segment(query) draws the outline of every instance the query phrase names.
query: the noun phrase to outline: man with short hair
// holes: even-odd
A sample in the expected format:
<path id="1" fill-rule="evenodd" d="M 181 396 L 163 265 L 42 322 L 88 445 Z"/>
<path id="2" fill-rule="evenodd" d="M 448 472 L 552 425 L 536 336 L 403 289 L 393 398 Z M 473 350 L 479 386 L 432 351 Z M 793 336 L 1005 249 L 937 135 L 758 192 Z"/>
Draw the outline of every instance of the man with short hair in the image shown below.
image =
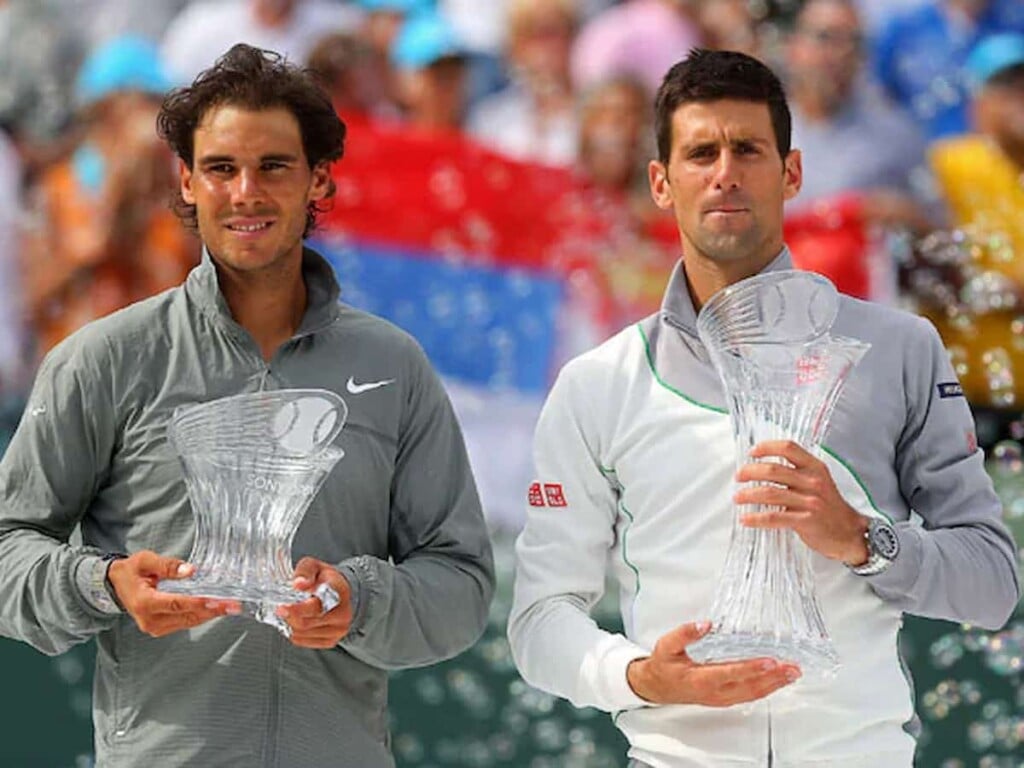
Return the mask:
<path id="1" fill-rule="evenodd" d="M 268 52 L 239 44 L 187 87 L 170 92 L 158 116 L 158 129 L 180 159 L 180 215 L 199 230 L 204 258 L 183 285 L 89 324 L 52 350 L 40 369 L 24 418 L 0 466 L 0 632 L 53 655 L 96 636 L 98 645 L 94 709 L 97 763 L 106 766 L 303 766 L 392 767 L 386 709 L 387 670 L 432 664 L 472 645 L 485 626 L 494 578 L 489 540 L 458 424 L 442 386 L 415 340 L 383 320 L 343 305 L 329 263 L 302 244 L 334 190 L 330 167 L 343 153 L 345 127 L 312 77 Z M 183 474 L 166 433 L 175 408 L 241 393 L 290 388 L 327 388 L 346 399 L 348 423 L 335 442 L 345 455 L 316 494 L 294 538 L 295 588 L 312 593 L 329 584 L 341 601 L 328 611 L 317 596 L 278 610 L 291 632 L 289 640 L 268 626 L 238 616 L 239 602 L 161 593 L 158 580 L 188 577 L 194 568 L 183 560 L 195 535 Z M 80 525 L 84 545 L 72 546 L 68 537 Z"/>
<path id="2" fill-rule="evenodd" d="M 914 753 L 912 697 L 896 650 L 903 611 L 998 628 L 1019 599 L 1015 549 L 973 437 L 972 419 L 940 340 L 926 320 L 841 296 L 833 331 L 873 345 L 847 379 L 820 457 L 789 441 L 761 442 L 738 473 L 724 392 L 695 329 L 698 311 L 716 292 L 747 277 L 792 268 L 782 234 L 782 204 L 800 191 L 801 154 L 790 146 L 790 114 L 780 82 L 762 63 L 741 53 L 696 50 L 668 71 L 656 99 L 657 158 L 648 167 L 654 202 L 675 214 L 683 251 L 658 312 L 566 365 L 549 395 L 536 429 L 535 460 L 539 486 L 557 490 L 557 506 L 532 493 L 517 550 L 516 585 L 508 633 L 517 664 L 526 681 L 575 703 L 615 712 L 615 722 L 629 741 L 633 767 L 676 768 L 762 767 L 910 768 Z M 749 527 L 791 529 L 812 552 L 813 574 L 824 617 L 842 663 L 834 680 L 799 680 L 802 670 L 787 660 L 761 658 L 697 665 L 686 648 L 708 632 L 706 618 L 729 543 L 733 502 L 780 508 L 741 519 Z M 588 613 L 604 592 L 606 569 L 618 585 L 624 636 L 597 627 Z"/>

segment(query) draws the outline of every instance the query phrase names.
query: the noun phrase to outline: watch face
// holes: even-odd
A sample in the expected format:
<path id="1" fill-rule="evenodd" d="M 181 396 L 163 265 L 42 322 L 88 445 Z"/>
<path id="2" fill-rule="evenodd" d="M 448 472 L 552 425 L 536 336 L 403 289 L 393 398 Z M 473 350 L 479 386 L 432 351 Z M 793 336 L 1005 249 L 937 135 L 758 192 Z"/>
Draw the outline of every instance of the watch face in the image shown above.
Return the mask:
<path id="1" fill-rule="evenodd" d="M 876 553 L 887 560 L 894 560 L 899 551 L 899 540 L 895 530 L 888 523 L 878 520 L 873 520 L 869 527 L 868 538 L 870 548 Z"/>

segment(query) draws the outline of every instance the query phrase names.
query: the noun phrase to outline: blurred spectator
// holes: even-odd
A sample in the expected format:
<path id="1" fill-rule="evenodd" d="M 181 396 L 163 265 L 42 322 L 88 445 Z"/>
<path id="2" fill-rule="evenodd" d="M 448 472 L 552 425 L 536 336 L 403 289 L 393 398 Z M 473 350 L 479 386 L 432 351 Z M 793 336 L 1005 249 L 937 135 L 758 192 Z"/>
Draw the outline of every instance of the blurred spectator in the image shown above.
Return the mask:
<path id="1" fill-rule="evenodd" d="M 365 13 L 362 33 L 373 48 L 386 58 L 390 55 L 391 48 L 405 19 L 423 12 L 430 12 L 434 6 L 433 0 L 356 0 Z"/>
<path id="2" fill-rule="evenodd" d="M 919 7 L 925 2 L 933 2 L 937 0 L 856 0 L 859 13 L 869 37 L 873 38 L 877 36 L 880 31 L 886 27 L 893 18 L 904 14 L 908 11 Z"/>
<path id="3" fill-rule="evenodd" d="M 397 108 L 401 99 L 398 73 L 395 69 L 391 53 L 400 28 L 406 19 L 422 12 L 430 12 L 434 6 L 434 0 L 356 0 L 365 15 L 359 31 L 360 37 L 368 43 L 373 53 L 376 67 L 383 82 L 382 101 Z"/>
<path id="4" fill-rule="evenodd" d="M 481 102 L 469 116 L 469 131 L 480 141 L 497 150 L 517 159 L 555 165 L 570 165 L 576 157 L 577 124 L 574 99 L 569 69 L 569 56 L 577 22 L 575 0 L 511 0 L 509 5 L 507 55 L 512 81 L 507 88 Z"/>
<path id="5" fill-rule="evenodd" d="M 589 293 L 606 297 L 607 306 L 588 314 L 603 317 L 605 326 L 587 330 L 603 338 L 618 328 L 655 311 L 660 304 L 663 287 L 678 256 L 678 236 L 674 219 L 655 206 L 647 182 L 647 165 L 655 153 L 649 106 L 652 100 L 644 85 L 633 77 L 619 76 L 593 87 L 583 95 L 581 110 L 578 167 L 583 183 L 580 217 L 574 221 L 569 216 L 565 227 L 577 230 L 572 242 L 578 250 L 575 288 L 586 287 Z"/>
<path id="6" fill-rule="evenodd" d="M 892 243 L 894 233 L 925 232 L 933 226 L 928 210 L 915 196 L 911 179 L 924 171 L 924 140 L 912 122 L 867 87 L 862 76 L 864 35 L 853 0 L 808 0 L 797 15 L 786 49 L 794 147 L 801 151 L 805 171 L 799 196 L 787 205 L 786 237 L 797 266 L 826 275 L 842 292 L 861 298 L 891 303 L 897 298 L 898 269 Z"/>
<path id="7" fill-rule="evenodd" d="M 489 0 L 485 4 L 475 0 L 438 0 L 438 7 L 452 24 L 468 50 L 468 66 L 467 103 L 470 108 L 475 107 L 481 100 L 505 87 L 508 83 L 503 56 L 507 33 L 506 24 L 510 0 Z"/>
<path id="8" fill-rule="evenodd" d="M 914 287 L 925 300 L 924 312 L 933 319 L 952 354 L 969 401 L 980 407 L 1013 408 L 1018 417 L 1024 398 L 1024 323 L 1020 317 L 1024 299 L 1024 130 L 1024 35 L 1007 33 L 986 38 L 970 53 L 965 72 L 975 89 L 970 106 L 975 133 L 937 142 L 930 154 L 934 171 L 957 230 L 949 237 L 936 236 L 922 243 L 921 254 L 926 263 L 916 276 Z"/>
<path id="9" fill-rule="evenodd" d="M 879 80 L 893 99 L 913 114 L 930 139 L 964 133 L 969 128 L 965 103 L 966 91 L 962 69 L 969 52 L 982 37 L 1004 31 L 1024 31 L 1024 2 L 1020 0 L 934 0 L 895 18 L 882 31 L 875 50 L 875 70 Z"/>
<path id="10" fill-rule="evenodd" d="M 399 113 L 396 105 L 388 100 L 388 90 L 386 86 L 388 72 L 381 64 L 380 58 L 369 44 L 355 33 L 337 32 L 321 38 L 312 51 L 307 63 L 310 68 L 317 72 L 337 111 L 344 117 L 362 116 L 374 118 L 397 118 Z"/>
<path id="11" fill-rule="evenodd" d="M 750 0 L 699 0 L 697 8 L 697 19 L 705 47 L 712 49 L 739 51 L 761 59 L 759 21 L 752 11 Z"/>
<path id="12" fill-rule="evenodd" d="M 399 100 L 404 112 L 406 122 L 412 127 L 432 131 L 460 131 L 464 117 L 465 101 L 466 49 L 449 22 L 437 12 L 422 12 L 405 19 L 392 45 L 391 60 L 397 71 Z"/>
<path id="13" fill-rule="evenodd" d="M 75 83 L 84 131 L 71 154 L 45 170 L 31 194 L 31 225 L 26 237 L 23 268 L 29 317 L 35 329 L 41 354 L 89 321 L 179 283 L 198 260 L 198 240 L 183 231 L 168 204 L 175 185 L 172 156 L 156 135 L 155 122 L 160 98 L 169 84 L 154 46 L 141 39 L 128 37 L 110 41 L 87 58 Z"/>
<path id="14" fill-rule="evenodd" d="M 22 174 L 20 160 L 13 144 L 4 131 L 0 129 L 0 452 L 6 444 L 12 431 L 14 418 L 7 418 L 11 411 L 17 410 L 28 382 L 25 350 L 23 316 L 20 298 L 22 294 L 19 273 L 20 232 L 22 200 Z"/>
<path id="15" fill-rule="evenodd" d="M 67 127 L 71 116 L 70 86 L 80 59 L 81 44 L 65 25 L 52 0 L 0 0 L 0 128 L 6 130 L 22 157 L 23 172 L 31 178 L 37 168 L 51 159 L 56 147 L 53 143 Z"/>
<path id="16" fill-rule="evenodd" d="M 330 32 L 358 29 L 362 14 L 356 8 L 329 0 L 199 0 L 189 4 L 168 28 L 162 43 L 162 56 L 174 82 L 191 81 L 199 72 L 213 64 L 214 60 L 236 43 L 241 42 L 277 52 L 296 62 L 305 62 L 318 38 Z"/>
<path id="17" fill-rule="evenodd" d="M 143 3 L 136 0 L 61 0 L 63 17 L 75 19 L 77 27 L 83 33 L 87 50 L 91 50 L 114 38 L 130 35 L 139 36 L 158 44 L 171 21 L 187 6 L 190 0 L 147 0 Z"/>
<path id="18" fill-rule="evenodd" d="M 655 216 L 662 218 L 649 193 L 647 182 L 647 165 L 654 152 L 652 130 L 647 114 L 651 98 L 641 81 L 621 75 L 594 87 L 585 93 L 582 100 L 579 139 L 578 167 L 589 184 L 613 198 L 618 205 L 629 211 L 635 221 L 645 223 Z"/>
<path id="19" fill-rule="evenodd" d="M 870 204 L 873 213 L 885 223 L 927 228 L 928 223 L 911 197 L 911 178 L 914 171 L 924 166 L 924 138 L 909 120 L 870 91 L 862 80 L 865 37 L 855 5 L 851 0 L 807 0 L 799 13 L 787 47 L 788 91 L 793 119 L 793 145 L 801 150 L 805 170 L 802 188 L 794 204 L 801 206 L 849 192 L 882 193 L 886 204 Z"/>
<path id="20" fill-rule="evenodd" d="M 619 74 L 628 74 L 637 77 L 652 94 L 656 91 L 665 72 L 692 48 L 701 42 L 699 28 L 692 14 L 693 0 L 627 0 L 622 4 L 609 7 L 583 26 L 577 38 L 572 55 L 572 71 L 574 84 L 580 90 Z"/>

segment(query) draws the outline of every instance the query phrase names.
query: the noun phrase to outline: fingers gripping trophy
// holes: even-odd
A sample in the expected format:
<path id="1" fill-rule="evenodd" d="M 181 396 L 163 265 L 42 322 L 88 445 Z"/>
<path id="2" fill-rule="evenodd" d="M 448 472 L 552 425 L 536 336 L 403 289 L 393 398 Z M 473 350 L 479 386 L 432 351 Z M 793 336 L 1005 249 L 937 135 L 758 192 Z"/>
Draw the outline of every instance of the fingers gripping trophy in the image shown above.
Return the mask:
<path id="1" fill-rule="evenodd" d="M 832 412 L 849 373 L 870 347 L 868 343 L 829 334 L 838 310 L 837 290 L 827 279 L 809 272 L 780 271 L 761 274 L 728 286 L 714 295 L 703 307 L 697 319 L 698 333 L 724 386 L 735 443 L 738 467 L 750 461 L 749 452 L 756 444 L 770 440 L 792 440 L 812 453 L 818 453 Z M 767 656 L 798 663 L 806 675 L 828 676 L 838 668 L 839 660 L 819 607 L 808 548 L 792 530 L 752 528 L 740 524 L 740 517 L 773 510 L 768 505 L 734 504 L 731 541 L 711 609 L 712 629 L 687 651 L 698 662 L 724 661 Z M 786 461 L 769 456 L 766 461 Z"/>
<path id="2" fill-rule="evenodd" d="M 169 438 L 180 457 L 196 527 L 195 538 L 189 560 L 196 567 L 191 579 L 162 579 L 157 587 L 164 592 L 240 601 L 244 612 L 290 636 L 290 626 L 275 613 L 278 606 L 305 601 L 311 594 L 292 588 L 291 544 L 301 520 L 328 474 L 345 453 L 333 444 L 348 418 L 345 402 L 332 391 L 313 389 L 287 389 L 243 394 L 176 409 L 169 426 Z M 325 613 L 338 604 L 339 596 L 331 586 L 322 582 L 313 593 L 320 598 Z"/>

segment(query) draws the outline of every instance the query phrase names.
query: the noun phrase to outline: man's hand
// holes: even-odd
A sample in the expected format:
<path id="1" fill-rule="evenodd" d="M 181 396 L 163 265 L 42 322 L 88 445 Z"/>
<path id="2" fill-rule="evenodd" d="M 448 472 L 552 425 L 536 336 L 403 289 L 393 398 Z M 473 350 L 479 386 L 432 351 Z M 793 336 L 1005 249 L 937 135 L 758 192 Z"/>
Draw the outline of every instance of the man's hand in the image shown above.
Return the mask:
<path id="1" fill-rule="evenodd" d="M 809 548 L 827 557 L 855 567 L 867 561 L 869 555 L 864 535 L 867 529 L 868 519 L 861 515 L 842 498 L 826 465 L 793 441 L 767 441 L 756 445 L 750 454 L 751 458 L 780 457 L 790 463 L 758 462 L 743 465 L 735 477 L 740 482 L 760 481 L 775 484 L 743 487 L 735 494 L 734 501 L 739 504 L 759 504 L 776 506 L 781 510 L 745 515 L 739 520 L 743 525 L 754 528 L 788 528 L 793 530 Z"/>
<path id="2" fill-rule="evenodd" d="M 713 707 L 725 707 L 762 698 L 799 678 L 799 666 L 766 658 L 761 658 L 732 662 L 697 664 L 686 654 L 686 647 L 706 634 L 710 627 L 708 623 L 696 624 L 690 623 L 664 634 L 658 641 L 651 656 L 632 661 L 627 668 L 627 681 L 635 693 L 645 700 L 659 704 L 695 704 Z"/>
<path id="3" fill-rule="evenodd" d="M 125 558 L 112 561 L 108 570 L 108 578 L 120 603 L 142 631 L 154 637 L 160 637 L 179 630 L 191 628 L 223 615 L 240 613 L 241 607 L 237 601 L 233 601 L 173 594 L 157 591 L 158 580 L 188 578 L 194 571 L 194 566 L 179 559 L 161 556 L 151 551 L 142 551 Z"/>
<path id="4" fill-rule="evenodd" d="M 300 591 L 313 591 L 320 583 L 326 583 L 338 593 L 339 604 L 325 614 L 320 599 L 315 596 L 296 604 L 280 606 L 276 614 L 287 622 L 292 632 L 290 641 L 297 646 L 322 649 L 334 647 L 347 634 L 352 621 L 351 592 L 347 581 L 340 573 L 328 564 L 307 556 L 298 562 L 294 573 L 293 586 Z"/>

